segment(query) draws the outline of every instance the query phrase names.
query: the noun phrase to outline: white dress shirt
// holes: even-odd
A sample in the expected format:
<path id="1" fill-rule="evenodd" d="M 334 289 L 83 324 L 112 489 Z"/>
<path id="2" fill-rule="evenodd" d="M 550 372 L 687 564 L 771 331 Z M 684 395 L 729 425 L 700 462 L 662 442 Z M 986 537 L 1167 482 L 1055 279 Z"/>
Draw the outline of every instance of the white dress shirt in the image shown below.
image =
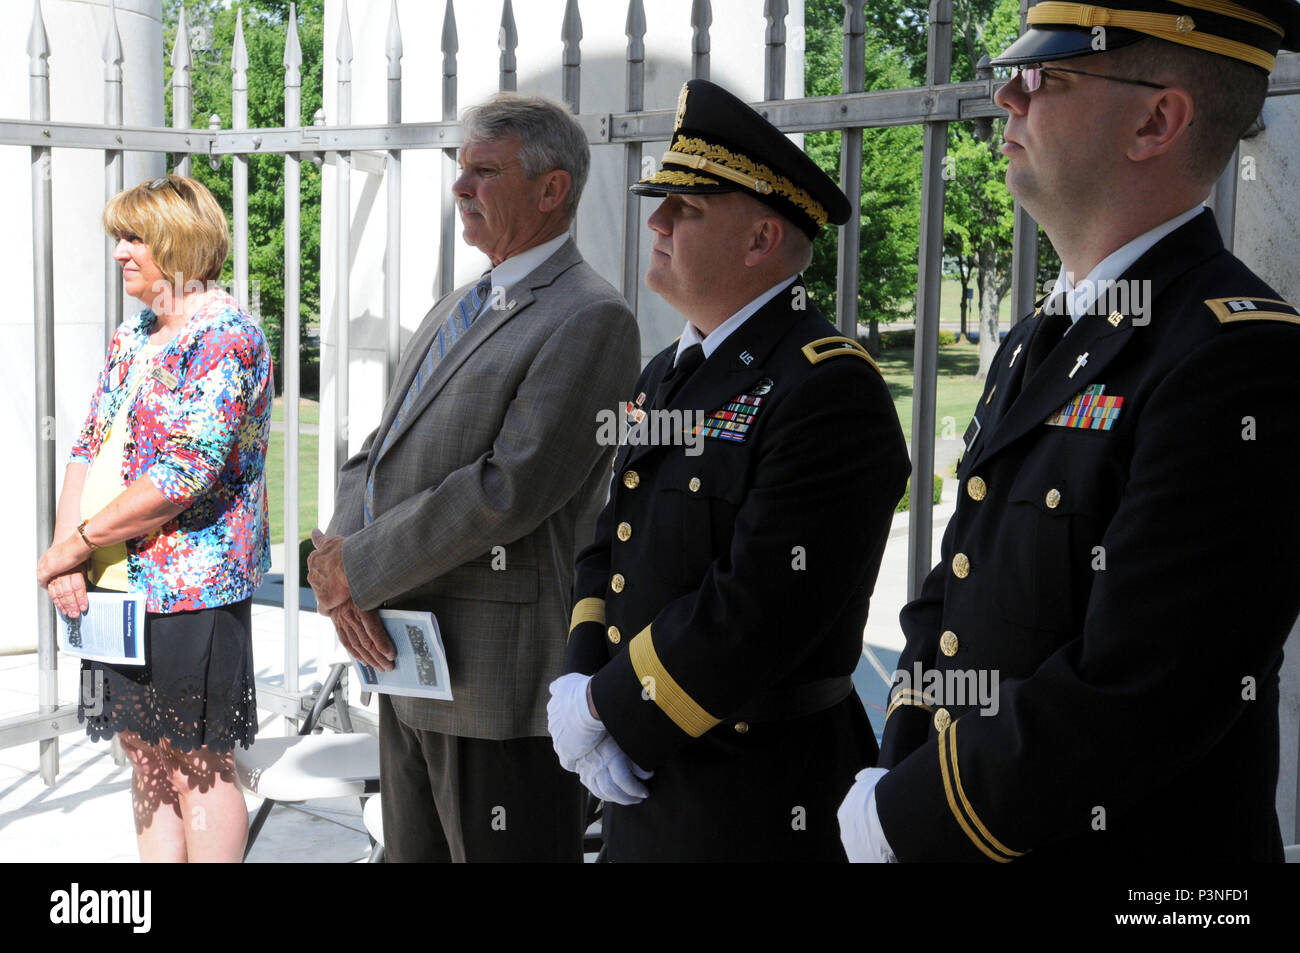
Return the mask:
<path id="1" fill-rule="evenodd" d="M 695 326 L 688 321 L 679 339 L 673 363 L 675 367 L 684 350 L 696 344 L 700 344 L 706 359 L 722 344 L 725 339 L 745 322 L 751 316 L 800 276 L 796 273 L 773 286 L 745 305 L 706 336 L 702 336 Z"/>
<path id="2" fill-rule="evenodd" d="M 1062 266 L 1051 295 L 1063 294 L 1073 324 L 1092 307 L 1096 300 L 1098 287 L 1101 281 L 1114 282 L 1144 254 L 1160 240 L 1204 211 L 1205 207 L 1199 204 L 1135 238 L 1107 256 L 1092 269 L 1083 281 L 1076 285 L 1071 282 L 1071 277 Z"/>
<path id="3" fill-rule="evenodd" d="M 503 261 L 491 270 L 491 279 L 492 287 L 506 289 L 519 282 L 554 254 L 570 238 L 569 233 L 565 231 L 556 237 L 541 244 L 533 246 Z"/>

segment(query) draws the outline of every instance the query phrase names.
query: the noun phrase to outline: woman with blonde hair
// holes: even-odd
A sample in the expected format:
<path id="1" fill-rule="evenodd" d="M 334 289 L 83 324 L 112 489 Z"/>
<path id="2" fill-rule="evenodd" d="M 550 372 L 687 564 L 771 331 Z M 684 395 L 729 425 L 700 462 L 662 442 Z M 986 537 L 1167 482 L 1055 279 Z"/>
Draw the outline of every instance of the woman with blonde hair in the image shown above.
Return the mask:
<path id="1" fill-rule="evenodd" d="M 118 736 L 133 765 L 133 804 L 140 856 L 143 861 L 239 861 L 247 837 L 247 812 L 234 775 L 233 747 L 250 745 L 257 729 L 251 637 L 251 597 L 270 564 L 264 469 L 273 389 L 269 348 L 259 324 L 216 284 L 230 246 L 225 215 L 209 191 L 194 179 L 170 175 L 127 189 L 110 200 L 103 213 L 104 228 L 118 240 L 113 257 L 122 266 L 125 291 L 146 306 L 115 330 L 83 429 L 72 450 L 58 506 L 53 543 L 38 562 L 38 579 L 62 615 L 73 619 L 88 609 L 87 588 L 142 593 L 146 601 L 144 666 L 82 662 L 98 691 L 97 712 L 78 710 L 92 740 Z"/>

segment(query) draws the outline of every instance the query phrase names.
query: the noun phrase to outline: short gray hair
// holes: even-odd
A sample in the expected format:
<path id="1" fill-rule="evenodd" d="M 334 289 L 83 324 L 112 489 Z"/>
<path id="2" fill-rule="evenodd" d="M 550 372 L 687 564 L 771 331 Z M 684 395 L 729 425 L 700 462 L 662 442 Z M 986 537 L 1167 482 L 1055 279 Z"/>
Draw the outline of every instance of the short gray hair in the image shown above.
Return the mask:
<path id="1" fill-rule="evenodd" d="M 562 104 L 544 96 L 525 96 L 503 91 L 483 103 L 466 110 L 461 120 L 466 139 L 493 141 L 508 137 L 515 137 L 520 143 L 518 154 L 523 172 L 530 180 L 548 171 L 559 169 L 568 173 L 572 184 L 564 208 L 570 221 L 576 216 L 579 200 L 587 179 L 590 162 L 590 152 L 583 128 Z"/>

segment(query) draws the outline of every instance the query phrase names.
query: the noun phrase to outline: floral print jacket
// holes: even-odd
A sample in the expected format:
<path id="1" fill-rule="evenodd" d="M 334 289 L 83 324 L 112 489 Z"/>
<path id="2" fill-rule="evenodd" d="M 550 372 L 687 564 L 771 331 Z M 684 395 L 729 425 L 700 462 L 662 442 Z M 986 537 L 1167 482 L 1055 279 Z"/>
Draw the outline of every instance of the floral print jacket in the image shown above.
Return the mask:
<path id="1" fill-rule="evenodd" d="M 115 333 L 92 400 L 89 415 L 71 453 L 71 462 L 90 463 L 98 452 L 124 398 L 142 373 L 147 375 L 126 415 L 130 429 L 124 452 L 123 487 L 146 475 L 167 499 L 186 508 L 180 514 L 147 535 L 126 541 L 130 591 L 145 593 L 149 612 L 169 613 L 213 607 L 243 600 L 252 594 L 269 568 L 268 508 L 264 475 L 273 391 L 270 353 L 261 327 L 226 293 L 216 291 L 151 363 L 135 360 L 157 321 L 152 311 L 144 310 L 123 323 Z"/>

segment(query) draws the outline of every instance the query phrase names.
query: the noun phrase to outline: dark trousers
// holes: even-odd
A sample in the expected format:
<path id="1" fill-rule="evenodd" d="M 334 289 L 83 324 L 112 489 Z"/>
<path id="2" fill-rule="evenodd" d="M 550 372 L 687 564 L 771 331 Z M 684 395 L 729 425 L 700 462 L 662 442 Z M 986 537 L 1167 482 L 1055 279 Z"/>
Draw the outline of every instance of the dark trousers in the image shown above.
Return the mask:
<path id="1" fill-rule="evenodd" d="M 453 736 L 408 727 L 398 719 L 386 694 L 379 697 L 382 812 L 386 861 L 396 862 L 581 862 L 585 793 L 576 775 L 561 769 L 549 737 L 528 737 L 497 741 Z"/>

